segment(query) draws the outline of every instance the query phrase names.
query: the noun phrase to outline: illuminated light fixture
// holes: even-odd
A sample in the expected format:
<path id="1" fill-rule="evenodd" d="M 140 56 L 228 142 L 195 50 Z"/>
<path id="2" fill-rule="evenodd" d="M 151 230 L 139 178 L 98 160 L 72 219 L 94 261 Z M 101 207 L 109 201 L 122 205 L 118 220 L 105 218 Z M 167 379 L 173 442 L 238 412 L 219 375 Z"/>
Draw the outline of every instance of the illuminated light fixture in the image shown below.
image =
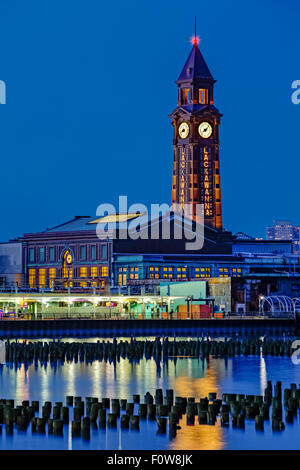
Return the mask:
<path id="1" fill-rule="evenodd" d="M 199 42 L 200 44 L 200 40 L 199 36 L 193 36 L 190 41 L 194 46 L 198 46 Z"/>
<path id="2" fill-rule="evenodd" d="M 147 213 L 138 213 L 140 214 L 134 213 L 125 213 L 123 214 L 113 214 L 109 215 L 109 214 L 98 219 L 88 222 L 88 224 L 104 223 L 108 223 L 125 222 L 132 219 L 140 217 L 146 214 Z"/>

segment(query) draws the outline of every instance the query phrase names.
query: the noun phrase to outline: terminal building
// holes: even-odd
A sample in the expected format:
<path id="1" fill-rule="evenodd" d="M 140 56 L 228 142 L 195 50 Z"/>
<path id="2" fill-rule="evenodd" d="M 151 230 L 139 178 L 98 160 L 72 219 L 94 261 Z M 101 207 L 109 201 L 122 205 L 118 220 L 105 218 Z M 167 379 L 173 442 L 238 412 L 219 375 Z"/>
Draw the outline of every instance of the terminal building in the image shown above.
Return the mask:
<path id="1" fill-rule="evenodd" d="M 219 128 L 222 115 L 214 105 L 214 87 L 215 81 L 204 60 L 195 37 L 192 50 L 177 81 L 178 89 L 178 104 L 171 116 L 173 135 L 172 212 L 155 220 L 146 217 L 141 214 L 105 214 L 101 217 L 77 216 L 55 227 L 36 233 L 28 233 L 7 243 L 0 244 L 0 286 L 3 290 L 12 288 L 48 291 L 67 291 L 90 292 L 106 294 L 117 289 L 119 293 L 129 288 L 131 292 L 157 291 L 163 283 L 206 281 L 208 295 L 217 297 L 227 311 L 258 311 L 259 296 L 280 293 L 298 297 L 300 289 L 300 259 L 292 249 L 292 241 L 283 239 L 258 240 L 241 233 L 235 235 L 223 229 L 219 153 Z M 182 217 L 175 211 L 178 207 L 182 210 L 190 204 L 190 232 L 202 224 L 203 248 L 186 250 L 188 238 L 184 233 L 181 239 L 175 236 L 175 227 L 182 229 Z M 128 231 L 132 223 L 139 227 L 140 235 L 134 239 L 119 237 L 121 227 Z M 230 283 L 230 300 L 221 300 L 217 287 L 224 279 Z M 171 236 L 164 238 L 161 226 L 167 216 Z M 114 235 L 108 229 L 105 236 L 99 237 L 99 226 L 104 229 L 115 223 Z M 154 238 L 149 237 L 153 224 L 159 224 L 159 236 Z M 204 220 L 199 220 L 197 210 L 199 203 L 204 209 Z M 143 236 L 147 231 L 148 237 Z"/>

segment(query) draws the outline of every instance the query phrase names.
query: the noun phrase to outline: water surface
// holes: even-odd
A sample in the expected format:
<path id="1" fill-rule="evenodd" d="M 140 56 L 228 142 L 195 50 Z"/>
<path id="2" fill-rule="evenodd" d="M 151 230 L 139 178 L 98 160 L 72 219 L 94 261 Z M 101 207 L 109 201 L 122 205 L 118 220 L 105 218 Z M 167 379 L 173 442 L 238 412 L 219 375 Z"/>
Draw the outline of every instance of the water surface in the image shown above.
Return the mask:
<path id="1" fill-rule="evenodd" d="M 294 365 L 290 358 L 253 356 L 224 359 L 211 358 L 207 360 L 184 358 L 157 363 L 153 359 L 149 360 L 144 359 L 136 363 L 130 363 L 126 358 L 114 363 L 94 361 L 88 364 L 84 362 L 68 362 L 44 365 L 39 363 L 27 366 L 7 364 L 0 367 L 0 396 L 6 398 L 14 398 L 17 404 L 21 404 L 22 400 L 40 400 L 40 414 L 43 401 L 65 401 L 65 395 L 119 398 L 126 398 L 132 402 L 132 393 L 139 393 L 142 397 L 148 391 L 154 395 L 156 388 L 174 388 L 174 396 L 192 396 L 197 400 L 216 390 L 219 397 L 225 392 L 255 394 L 263 394 L 268 380 L 276 381 L 281 380 L 283 389 L 293 383 L 300 384 L 300 366 Z M 246 420 L 245 430 L 221 427 L 219 417 L 215 426 L 198 424 L 197 417 L 193 426 L 187 426 L 185 415 L 180 423 L 181 428 L 174 439 L 170 440 L 168 435 L 157 435 L 157 423 L 146 420 L 140 422 L 140 431 L 124 431 L 119 429 L 91 430 L 91 441 L 84 441 L 80 438 L 71 438 L 71 426 L 65 426 L 63 437 L 32 434 L 30 425 L 26 433 L 15 430 L 13 436 L 6 435 L 4 424 L 0 440 L 0 449 L 105 449 L 109 450 L 122 449 L 278 449 L 300 449 L 299 436 L 300 429 L 299 415 L 293 425 L 286 424 L 286 429 L 279 433 L 272 433 L 271 422 L 265 422 L 265 431 L 256 433 L 254 421 Z"/>

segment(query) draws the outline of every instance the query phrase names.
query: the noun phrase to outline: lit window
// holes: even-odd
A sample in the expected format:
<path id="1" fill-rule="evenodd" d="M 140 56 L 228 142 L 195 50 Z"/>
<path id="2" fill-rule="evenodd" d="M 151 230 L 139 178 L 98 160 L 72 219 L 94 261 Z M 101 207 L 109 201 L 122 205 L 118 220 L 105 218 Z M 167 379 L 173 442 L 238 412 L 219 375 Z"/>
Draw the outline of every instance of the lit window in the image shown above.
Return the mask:
<path id="1" fill-rule="evenodd" d="M 199 89 L 199 103 L 202 104 L 208 104 L 208 90 L 206 89 Z"/>
<path id="2" fill-rule="evenodd" d="M 92 266 L 90 269 L 91 277 L 97 277 L 98 272 L 97 274 L 98 269 L 97 271 L 97 266 Z"/>
<path id="3" fill-rule="evenodd" d="M 190 94 L 190 89 L 183 89 L 182 92 L 182 104 L 187 104 L 190 102 L 190 98 L 191 92 Z"/>
<path id="4" fill-rule="evenodd" d="M 87 267 L 80 267 L 80 277 L 82 278 L 86 278 L 87 276 Z M 87 287 L 87 283 L 85 282 L 81 282 L 80 285 L 80 287 Z"/>
<path id="5" fill-rule="evenodd" d="M 107 277 L 108 275 L 108 266 L 102 266 L 101 269 L 101 276 L 103 277 Z"/>
<path id="6" fill-rule="evenodd" d="M 127 283 L 127 281 L 126 274 L 119 274 L 118 277 L 118 284 L 121 285 L 126 285 Z"/>
<path id="7" fill-rule="evenodd" d="M 53 280 L 55 279 L 56 275 L 56 269 L 54 268 L 49 268 L 49 273 L 48 271 L 49 277 L 49 287 L 52 288 L 53 286 Z"/>
<path id="8" fill-rule="evenodd" d="M 29 269 L 28 273 L 29 275 L 29 286 L 32 288 L 36 286 L 36 270 L 34 269 Z"/>
<path id="9" fill-rule="evenodd" d="M 80 267 L 80 277 L 82 277 L 86 278 L 87 276 L 87 267 Z"/>
<path id="10" fill-rule="evenodd" d="M 39 286 L 40 288 L 45 287 L 46 274 L 46 270 L 44 269 L 39 269 Z"/>

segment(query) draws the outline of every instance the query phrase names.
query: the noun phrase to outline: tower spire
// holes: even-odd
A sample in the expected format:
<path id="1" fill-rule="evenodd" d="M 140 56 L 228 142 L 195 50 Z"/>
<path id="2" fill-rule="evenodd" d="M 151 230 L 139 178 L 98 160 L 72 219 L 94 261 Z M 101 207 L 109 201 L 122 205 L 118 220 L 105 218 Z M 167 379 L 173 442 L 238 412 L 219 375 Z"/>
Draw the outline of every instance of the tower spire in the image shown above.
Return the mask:
<path id="1" fill-rule="evenodd" d="M 193 46 L 197 46 L 199 42 L 199 38 L 197 36 L 197 28 L 196 15 L 195 18 L 195 27 L 194 36 L 192 40 L 192 43 L 195 45 Z"/>

